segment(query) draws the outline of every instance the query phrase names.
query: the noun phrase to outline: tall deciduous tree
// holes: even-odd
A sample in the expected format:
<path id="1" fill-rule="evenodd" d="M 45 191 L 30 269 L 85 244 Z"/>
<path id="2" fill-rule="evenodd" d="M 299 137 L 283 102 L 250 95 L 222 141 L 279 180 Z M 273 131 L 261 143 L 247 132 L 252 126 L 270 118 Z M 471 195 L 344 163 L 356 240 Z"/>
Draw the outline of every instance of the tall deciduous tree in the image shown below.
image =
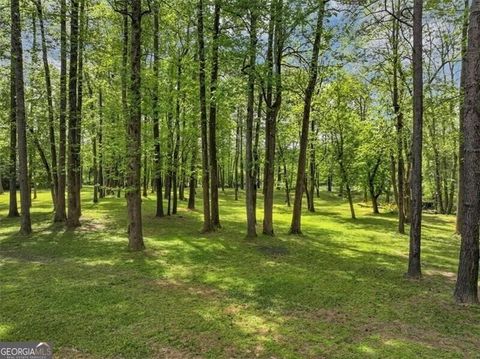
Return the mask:
<path id="1" fill-rule="evenodd" d="M 200 122 L 201 135 L 202 169 L 203 206 L 204 214 L 203 232 L 209 232 L 214 229 L 211 218 L 210 197 L 209 157 L 208 144 L 208 127 L 207 118 L 206 95 L 206 90 L 205 73 L 206 69 L 205 52 L 204 27 L 204 7 L 203 0 L 199 0 L 197 4 L 197 23 L 198 45 L 199 81 Z"/>
<path id="2" fill-rule="evenodd" d="M 143 250 L 145 247 L 143 239 L 141 200 L 141 156 L 142 152 L 141 135 L 141 33 L 142 35 L 141 20 L 143 15 L 142 10 L 142 0 L 133 0 L 131 3 L 131 14 L 130 12 L 131 26 L 130 81 L 130 105 L 126 131 L 127 160 L 126 175 L 126 191 L 129 249 L 134 251 Z"/>
<path id="3" fill-rule="evenodd" d="M 67 140 L 66 127 L 67 105 L 67 41 L 66 18 L 66 0 L 60 0 L 60 89 L 59 87 L 60 93 L 59 134 L 59 145 L 58 168 L 58 181 L 57 202 L 54 219 L 55 222 L 65 222 L 66 218 L 66 202 L 65 198 L 66 180 L 66 174 L 65 170 L 66 160 L 66 150 Z"/>
<path id="4" fill-rule="evenodd" d="M 211 68 L 210 89 L 209 129 L 210 180 L 211 190 L 211 217 L 213 227 L 220 227 L 218 190 L 219 185 L 218 176 L 217 149 L 216 138 L 217 114 L 217 88 L 219 65 L 219 56 L 218 52 L 219 48 L 220 22 L 220 0 L 216 0 L 214 6 L 214 19 L 213 24 Z"/>
<path id="5" fill-rule="evenodd" d="M 411 216 L 410 241 L 408 269 L 407 274 L 409 278 L 417 278 L 421 277 L 421 264 L 420 260 L 421 246 L 422 201 L 422 155 L 423 133 L 423 62 L 422 58 L 423 54 L 423 0 L 415 0 L 413 12 L 413 116 L 412 162 L 411 182 L 410 180 L 411 192 Z"/>
<path id="6" fill-rule="evenodd" d="M 294 205 L 290 233 L 295 234 L 301 234 L 301 217 L 302 199 L 304 188 L 306 161 L 310 120 L 311 106 L 318 75 L 318 60 L 323 30 L 323 21 L 325 12 L 326 0 L 319 0 L 319 6 L 315 31 L 312 53 L 309 70 L 309 78 L 304 97 L 304 104 L 300 144 L 296 182 Z"/>
<path id="7" fill-rule="evenodd" d="M 455 300 L 459 303 L 478 303 L 479 242 L 480 202 L 480 178 L 479 174 L 480 152 L 480 114 L 478 110 L 478 105 L 480 101 L 480 90 L 479 86 L 480 80 L 480 0 L 474 0 L 471 5 L 468 35 L 468 45 L 465 60 L 465 74 L 463 134 L 463 157 L 462 178 L 463 184 L 461 213 L 461 245 L 457 279 L 454 294 Z"/>
<path id="8" fill-rule="evenodd" d="M 273 220 L 274 177 L 275 162 L 277 117 L 279 112 L 282 100 L 282 90 L 281 73 L 284 35 L 283 30 L 282 14 L 283 10 L 283 0 L 272 0 L 270 9 L 271 14 L 268 32 L 268 40 L 266 61 L 267 65 L 267 74 L 265 95 L 266 111 L 265 152 L 264 185 L 264 208 L 263 233 L 269 235 L 274 235 Z M 275 82 L 275 97 L 273 93 L 273 86 Z"/>
<path id="9" fill-rule="evenodd" d="M 27 128 L 25 110 L 24 78 L 23 73 L 23 56 L 20 13 L 19 0 L 11 0 L 11 58 L 13 62 L 15 96 L 15 111 L 19 165 L 19 179 L 21 207 L 21 219 L 20 234 L 31 234 L 30 206 L 31 204 L 28 175 L 28 158 L 26 128 Z"/>
<path id="10" fill-rule="evenodd" d="M 256 59 L 257 37 L 257 11 L 256 4 L 251 4 L 253 5 L 250 11 L 250 26 L 249 30 L 250 34 L 250 41 L 248 53 L 249 63 L 248 70 L 247 93 L 248 100 L 247 105 L 246 130 L 246 204 L 247 226 L 247 237 L 250 238 L 256 237 L 256 219 L 255 196 L 256 187 L 255 184 L 256 179 L 255 170 L 255 165 L 253 155 L 253 133 L 255 86 L 255 69 Z"/>
<path id="11" fill-rule="evenodd" d="M 156 217 L 163 217 L 164 215 L 163 207 L 162 186 L 161 157 L 160 132 L 159 115 L 159 88 L 158 84 L 159 80 L 159 68 L 160 64 L 159 43 L 160 30 L 159 27 L 159 13 L 158 4 L 155 3 L 153 11 L 154 11 L 153 48 L 153 52 L 154 58 L 153 62 L 154 84 L 152 100 L 153 104 L 153 129 L 154 151 L 154 176 L 156 196 Z"/>
<path id="12" fill-rule="evenodd" d="M 69 75 L 69 110 L 68 133 L 68 164 L 67 168 L 68 176 L 68 207 L 67 226 L 71 228 L 80 226 L 80 205 L 79 201 L 80 183 L 78 183 L 78 173 L 80 170 L 80 148 L 78 131 L 80 131 L 79 121 L 78 100 L 78 48 L 79 26 L 79 0 L 71 0 L 70 38 L 70 52 Z"/>

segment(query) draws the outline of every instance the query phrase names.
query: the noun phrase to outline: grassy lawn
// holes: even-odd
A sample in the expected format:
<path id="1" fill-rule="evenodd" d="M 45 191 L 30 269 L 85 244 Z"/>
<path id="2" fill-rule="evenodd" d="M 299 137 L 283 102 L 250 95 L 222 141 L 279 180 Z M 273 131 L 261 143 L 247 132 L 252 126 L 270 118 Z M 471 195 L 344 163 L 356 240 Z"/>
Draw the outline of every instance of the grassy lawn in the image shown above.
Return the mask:
<path id="1" fill-rule="evenodd" d="M 223 228 L 214 234 L 200 234 L 202 215 L 200 211 L 186 211 L 182 202 L 177 216 L 159 219 L 153 217 L 155 200 L 153 196 L 144 200 L 144 232 L 147 249 L 144 253 L 131 253 L 126 250 L 125 199 L 108 198 L 96 205 L 91 204 L 91 192 L 87 188 L 83 194 L 83 227 L 73 232 L 51 224 L 50 193 L 41 191 L 32 208 L 33 233 L 29 238 L 17 235 L 19 219 L 6 219 L 8 194 L 0 195 L 0 341 L 40 340 L 53 342 L 57 358 L 253 358 L 480 358 L 480 308 L 455 306 L 452 300 L 459 240 L 453 235 L 454 217 L 425 214 L 423 256 L 424 278 L 420 281 L 407 281 L 403 276 L 407 266 L 408 236 L 396 235 L 396 218 L 393 214 L 372 215 L 370 209 L 356 205 L 359 219 L 351 221 L 347 203 L 330 194 L 325 194 L 316 202 L 317 214 L 305 213 L 302 221 L 304 236 L 288 236 L 291 210 L 283 204 L 281 195 L 277 196 L 274 216 L 276 237 L 259 236 L 255 241 L 245 240 L 245 213 L 243 196 L 236 202 L 231 191 L 221 195 L 221 219 Z"/>

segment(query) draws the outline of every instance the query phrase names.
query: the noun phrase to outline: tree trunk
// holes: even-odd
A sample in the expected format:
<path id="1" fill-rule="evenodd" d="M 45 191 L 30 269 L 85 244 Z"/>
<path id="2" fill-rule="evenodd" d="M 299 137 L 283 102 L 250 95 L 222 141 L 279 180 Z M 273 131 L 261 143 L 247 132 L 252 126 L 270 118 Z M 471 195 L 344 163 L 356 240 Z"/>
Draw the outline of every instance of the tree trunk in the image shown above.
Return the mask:
<path id="1" fill-rule="evenodd" d="M 202 149 L 202 177 L 204 220 L 202 232 L 210 232 L 214 229 L 211 218 L 209 186 L 210 188 L 209 167 L 208 134 L 207 121 L 206 96 L 205 71 L 205 55 L 204 32 L 204 22 L 203 15 L 204 9 L 203 0 L 198 0 L 197 10 L 198 34 L 198 45 L 199 67 L 199 90 L 200 112 L 201 137 Z"/>
<path id="2" fill-rule="evenodd" d="M 255 165 L 253 157 L 253 131 L 254 109 L 255 85 L 255 68 L 256 58 L 257 36 L 257 16 L 256 9 L 252 9 L 250 12 L 250 35 L 248 79 L 247 90 L 248 98 L 246 124 L 246 204 L 247 226 L 247 238 L 252 238 L 256 237 L 256 219 L 255 196 Z"/>
<path id="3" fill-rule="evenodd" d="M 466 61 L 468 40 L 469 20 L 469 13 L 470 9 L 469 6 L 470 0 L 465 0 L 464 7 L 464 12 L 462 32 L 462 58 L 460 84 L 460 91 L 459 132 L 459 172 L 458 181 L 457 208 L 456 227 L 456 231 L 459 235 L 461 233 L 462 223 L 461 225 L 463 212 L 462 210 L 463 186 L 465 182 L 463 179 L 464 169 L 463 170 L 464 162 L 464 154 L 465 150 L 463 134 L 465 133 L 464 126 L 464 115 L 465 111 L 464 102 L 464 93 L 465 89 L 467 65 Z"/>
<path id="4" fill-rule="evenodd" d="M 194 145 L 192 151 L 191 163 L 190 167 L 189 188 L 188 205 L 188 209 L 193 210 L 195 209 L 195 204 L 196 182 L 196 167 L 197 145 L 197 140 L 195 137 L 194 141 Z"/>
<path id="5" fill-rule="evenodd" d="M 58 183 L 58 175 L 57 170 L 58 170 L 56 146 L 55 135 L 55 127 L 52 90 L 50 71 L 46 39 L 46 35 L 44 25 L 43 10 L 41 0 L 35 2 L 39 19 L 41 36 L 42 58 L 44 67 L 47 101 L 48 118 L 51 161 L 51 167 L 53 186 L 55 196 L 53 204 L 56 212 L 57 203 Z"/>
<path id="6" fill-rule="evenodd" d="M 395 116 L 397 121 L 396 125 L 397 135 L 397 157 L 398 162 L 397 164 L 398 198 L 397 202 L 398 210 L 398 233 L 405 234 L 405 212 L 404 205 L 405 201 L 404 180 L 404 170 L 403 147 L 403 114 L 401 110 L 399 99 L 399 88 L 398 83 L 399 77 L 398 72 L 401 65 L 400 60 L 398 47 L 399 47 L 400 26 L 399 21 L 394 18 L 393 21 L 393 74 L 393 104 Z"/>
<path id="7" fill-rule="evenodd" d="M 471 7 L 468 37 L 468 47 L 465 59 L 464 115 L 462 131 L 463 147 L 462 185 L 461 212 L 461 245 L 457 279 L 454 293 L 454 297 L 457 303 L 478 303 L 479 240 L 480 204 L 480 173 L 478 164 L 480 163 L 480 116 L 478 110 L 478 104 L 480 100 L 480 90 L 478 86 L 480 79 L 480 0 L 473 0 Z"/>
<path id="8" fill-rule="evenodd" d="M 10 218 L 19 216 L 17 200 L 17 136 L 16 113 L 16 104 L 15 81 L 15 62 L 13 58 L 11 60 L 10 87 L 10 146 L 9 181 L 9 210 L 8 217 Z"/>
<path id="9" fill-rule="evenodd" d="M 316 164 L 315 163 L 316 160 L 315 155 L 315 143 L 313 137 L 310 142 L 310 181 L 309 185 L 310 199 L 308 202 L 308 211 L 314 213 L 315 211 L 314 201 L 315 183 Z M 311 122 L 311 135 L 313 136 L 315 133 L 315 123 L 313 119 L 309 122 Z"/>
<path id="10" fill-rule="evenodd" d="M 326 1 L 324 0 L 320 0 L 320 6 L 318 11 L 315 38 L 313 46 L 312 58 L 310 63 L 308 84 L 306 88 L 304 100 L 304 106 L 300 144 L 300 150 L 298 164 L 293 212 L 290 233 L 295 234 L 301 234 L 301 216 L 303 189 L 303 184 L 305 176 L 306 159 L 308 142 L 308 138 L 310 119 L 311 105 L 314 91 L 317 80 L 318 70 L 318 60 L 323 30 L 323 20 L 325 11 Z"/>
<path id="11" fill-rule="evenodd" d="M 15 112 L 18 147 L 20 196 L 21 202 L 21 218 L 20 233 L 26 235 L 30 234 L 32 230 L 31 228 L 30 209 L 31 203 L 28 180 L 28 157 L 26 131 L 25 98 L 24 93 L 23 60 L 23 54 L 21 32 L 21 26 L 19 0 L 11 0 L 11 56 L 13 63 L 14 75 L 15 101 Z"/>
<path id="12" fill-rule="evenodd" d="M 423 0 L 414 0 L 413 19 L 413 37 L 414 41 L 413 52 L 413 124 L 412 151 L 412 168 L 410 185 L 411 187 L 411 217 L 409 259 L 407 275 L 410 278 L 421 278 L 421 234 L 422 212 L 422 156 L 423 134 L 423 63 L 422 59 L 423 53 Z"/>
<path id="13" fill-rule="evenodd" d="M 159 11 L 157 5 L 154 9 L 154 19 L 153 44 L 154 60 L 153 65 L 154 79 L 155 79 L 152 99 L 153 107 L 153 129 L 154 151 L 154 175 L 156 195 L 156 217 L 164 217 L 162 189 L 161 150 L 160 138 L 159 109 L 159 89 L 158 85 L 159 81 L 159 68 L 160 64 L 159 47 Z"/>
<path id="14" fill-rule="evenodd" d="M 77 97 L 78 53 L 78 0 L 71 0 L 70 40 L 69 97 L 68 147 L 68 164 L 67 168 L 68 176 L 68 206 L 67 227 L 72 228 L 79 226 L 80 209 L 77 201 L 78 197 L 77 192 L 78 187 L 76 183 L 77 179 L 77 172 L 80 172 L 78 146 L 77 142 L 78 120 Z"/>
<path id="15" fill-rule="evenodd" d="M 273 220 L 274 178 L 274 169 L 275 161 L 277 116 L 281 105 L 282 97 L 281 69 L 283 50 L 283 33 L 282 24 L 283 0 L 276 0 L 271 2 L 271 15 L 268 33 L 267 60 L 268 70 L 265 103 L 266 101 L 266 122 L 265 145 L 264 191 L 264 208 L 263 233 L 269 235 L 274 235 Z M 273 99 L 273 84 L 275 78 L 275 99 Z"/>
<path id="16" fill-rule="evenodd" d="M 66 180 L 66 173 L 65 169 L 66 161 L 67 139 L 66 119 L 67 115 L 67 42 L 66 19 L 66 0 L 60 0 L 60 90 L 60 99 L 59 128 L 59 145 L 58 168 L 58 179 L 57 202 L 55 214 L 54 218 L 54 222 L 66 222 L 66 202 L 65 198 Z"/>
<path id="17" fill-rule="evenodd" d="M 136 251 L 145 249 L 143 238 L 141 203 L 141 140 L 141 21 L 142 15 L 141 4 L 142 0 L 131 0 L 131 53 L 130 94 L 130 116 L 127 123 L 126 141 L 127 146 L 126 188 L 129 247 L 130 250 Z"/>
<path id="18" fill-rule="evenodd" d="M 210 93 L 209 131 L 209 148 L 210 158 L 211 212 L 212 225 L 217 228 L 220 228 L 218 193 L 218 171 L 217 156 L 216 133 L 217 105 L 217 96 L 216 92 L 218 76 L 218 45 L 219 47 L 218 40 L 220 33 L 220 0 L 215 0 L 214 9 L 214 17 L 212 43 L 212 59 L 211 70 Z"/>

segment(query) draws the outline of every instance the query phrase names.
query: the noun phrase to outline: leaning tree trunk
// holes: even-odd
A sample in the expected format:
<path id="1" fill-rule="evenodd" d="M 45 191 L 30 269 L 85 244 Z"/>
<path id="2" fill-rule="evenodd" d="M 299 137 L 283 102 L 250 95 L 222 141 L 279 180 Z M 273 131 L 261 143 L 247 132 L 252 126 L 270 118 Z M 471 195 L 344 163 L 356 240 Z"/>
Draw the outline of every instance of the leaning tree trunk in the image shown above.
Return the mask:
<path id="1" fill-rule="evenodd" d="M 407 275 L 410 278 L 417 278 L 421 277 L 421 263 L 420 259 L 421 249 L 421 232 L 422 210 L 422 155 L 423 133 L 423 64 L 422 60 L 423 50 L 422 22 L 423 12 L 423 0 L 414 0 L 413 25 L 413 41 L 414 39 L 413 54 L 413 121 L 412 156 L 412 168 L 410 185 L 411 187 L 411 217 L 409 259 Z"/>
<path id="2" fill-rule="evenodd" d="M 304 106 L 300 144 L 300 150 L 298 164 L 293 212 L 290 233 L 295 234 L 301 234 L 301 213 L 303 189 L 305 174 L 308 140 L 310 120 L 311 106 L 314 91 L 317 80 L 318 72 L 318 60 L 323 30 L 323 21 L 325 10 L 326 0 L 321 0 L 318 12 L 314 43 L 313 46 L 312 58 L 310 63 L 309 74 L 309 80 L 306 88 L 304 100 Z"/>
<path id="3" fill-rule="evenodd" d="M 128 225 L 129 249 L 134 251 L 143 250 L 144 248 L 141 207 L 141 103 L 141 19 L 142 15 L 141 6 L 141 0 L 133 0 L 131 3 L 131 31 L 132 37 L 131 41 L 130 86 L 130 108 L 126 134 L 127 154 L 126 179 L 126 193 Z"/>
<path id="4" fill-rule="evenodd" d="M 454 295 L 456 302 L 461 303 L 478 303 L 479 242 L 480 202 L 480 173 L 479 169 L 480 157 L 480 116 L 477 105 L 480 101 L 480 89 L 478 85 L 480 81 L 480 0 L 474 0 L 471 6 L 470 20 L 468 34 L 468 47 L 465 59 L 464 117 L 463 122 L 463 157 L 464 161 L 462 169 L 463 173 L 461 178 L 463 182 L 461 213 L 461 243 L 458 273 Z"/>
<path id="5" fill-rule="evenodd" d="M 58 173 L 57 154 L 56 149 L 54 116 L 53 103 L 52 88 L 51 83 L 50 68 L 48 60 L 47 42 L 44 24 L 43 11 L 41 0 L 37 0 L 36 3 L 37 11 L 39 19 L 41 36 L 42 58 L 44 67 L 47 101 L 50 146 L 51 162 L 51 168 L 53 187 L 55 197 L 54 206 L 55 212 L 57 207 L 58 179 Z"/>
<path id="6" fill-rule="evenodd" d="M 11 0 L 11 54 L 15 76 L 15 108 L 16 124 L 18 143 L 19 173 L 20 194 L 21 204 L 21 220 L 20 233 L 27 235 L 31 233 L 31 228 L 30 209 L 31 203 L 28 179 L 28 159 L 26 129 L 25 102 L 24 89 L 23 64 L 23 56 L 21 32 L 21 25 L 19 0 Z"/>
<path id="7" fill-rule="evenodd" d="M 205 72 L 205 54 L 203 13 L 204 9 L 203 0 L 199 0 L 197 5 L 198 41 L 199 71 L 199 90 L 200 112 L 200 116 L 202 151 L 202 177 L 204 220 L 202 232 L 211 232 L 214 228 L 211 219 L 210 200 L 209 185 L 210 187 L 209 168 L 208 133 L 207 122 L 206 95 Z"/>
<path id="8" fill-rule="evenodd" d="M 255 9 L 250 11 L 250 30 L 249 61 L 248 79 L 247 90 L 248 98 L 246 124 L 246 204 L 247 226 L 247 238 L 252 238 L 256 237 L 256 219 L 255 196 L 255 182 L 256 178 L 255 173 L 255 165 L 253 155 L 253 131 L 254 109 L 255 85 L 255 66 L 256 58 L 257 36 L 257 14 Z"/>

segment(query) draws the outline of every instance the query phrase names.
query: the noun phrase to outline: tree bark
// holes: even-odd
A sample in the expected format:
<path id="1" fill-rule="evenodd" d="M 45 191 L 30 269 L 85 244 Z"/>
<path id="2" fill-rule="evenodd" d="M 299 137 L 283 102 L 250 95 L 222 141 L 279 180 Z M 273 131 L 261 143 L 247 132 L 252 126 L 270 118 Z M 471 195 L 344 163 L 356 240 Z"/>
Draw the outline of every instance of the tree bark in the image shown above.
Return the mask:
<path id="1" fill-rule="evenodd" d="M 15 81 L 15 62 L 13 58 L 11 60 L 10 83 L 10 146 L 9 181 L 9 207 L 8 218 L 19 217 L 19 215 L 17 200 L 17 136 L 16 113 L 16 104 Z"/>
<path id="2" fill-rule="evenodd" d="M 323 30 L 323 20 L 325 11 L 326 1 L 324 0 L 320 0 L 315 35 L 315 39 L 313 44 L 312 57 L 309 70 L 309 80 L 306 88 L 304 100 L 304 105 L 300 143 L 300 150 L 298 164 L 293 212 L 290 233 L 293 234 L 301 234 L 301 216 L 303 189 L 303 184 L 305 176 L 306 159 L 308 142 L 308 137 L 310 121 L 311 105 L 318 74 L 318 60 Z"/>
<path id="3" fill-rule="evenodd" d="M 277 117 L 282 101 L 282 93 L 281 70 L 283 50 L 283 31 L 282 24 L 283 0 L 276 0 L 271 2 L 271 16 L 268 33 L 267 60 L 268 69 L 265 101 L 266 103 L 266 122 L 265 145 L 264 191 L 264 208 L 263 233 L 267 235 L 274 235 L 273 220 L 274 180 L 275 159 L 276 145 L 276 131 Z M 273 98 L 273 84 L 275 81 L 275 98 Z"/>
<path id="4" fill-rule="evenodd" d="M 50 68 L 48 60 L 48 54 L 45 29 L 44 25 L 43 10 L 41 0 L 37 0 L 35 3 L 39 20 L 41 36 L 42 57 L 44 69 L 45 82 L 46 86 L 48 116 L 51 162 L 51 170 L 53 186 L 55 197 L 54 205 L 55 211 L 57 206 L 58 180 L 58 175 L 57 170 L 58 170 L 56 146 L 55 135 L 55 125 L 53 105 L 52 87 L 51 84 Z"/>
<path id="5" fill-rule="evenodd" d="M 211 68 L 210 91 L 210 97 L 209 128 L 210 179 L 211 203 L 211 215 L 212 225 L 217 228 L 220 228 L 218 188 L 218 171 L 217 156 L 216 133 L 217 105 L 217 96 L 216 92 L 217 86 L 219 64 L 218 63 L 218 53 L 220 29 L 220 0 L 215 0 L 214 9 L 213 35 L 212 38 L 212 61 Z"/>
<path id="6" fill-rule="evenodd" d="M 464 14 L 462 32 L 462 57 L 460 85 L 460 96 L 459 129 L 459 172 L 458 181 L 457 208 L 456 231 L 459 235 L 461 233 L 462 211 L 463 186 L 465 182 L 463 179 L 464 168 L 463 170 L 464 162 L 464 151 L 465 151 L 463 134 L 465 133 L 464 126 L 464 114 L 465 110 L 464 105 L 464 93 L 466 78 L 466 68 L 467 64 L 466 61 L 468 37 L 469 21 L 469 6 L 470 0 L 465 0 L 464 9 Z"/>
<path id="7" fill-rule="evenodd" d="M 246 124 L 246 204 L 247 226 L 247 238 L 252 238 L 256 237 L 256 229 L 255 184 L 255 165 L 253 155 L 253 132 L 255 88 L 255 67 L 256 59 L 257 37 L 257 10 L 254 6 L 250 11 L 250 33 L 249 56 L 249 64 L 247 90 L 248 98 Z"/>
<path id="8" fill-rule="evenodd" d="M 158 85 L 159 81 L 159 71 L 160 61 L 159 50 L 160 52 L 159 43 L 159 11 L 157 5 L 154 9 L 154 20 L 153 43 L 154 60 L 153 65 L 154 79 L 154 86 L 152 99 L 153 105 L 153 129 L 154 151 L 154 172 L 156 195 L 156 217 L 164 217 L 162 188 L 161 151 L 160 135 L 159 112 L 159 89 Z"/>
<path id="9" fill-rule="evenodd" d="M 32 230 L 31 228 L 30 209 L 31 203 L 28 179 L 28 157 L 26 131 L 25 98 L 24 93 L 23 60 L 23 54 L 21 32 L 21 25 L 19 0 L 11 0 L 11 57 L 13 62 L 15 86 L 15 112 L 17 135 L 19 166 L 19 179 L 21 207 L 21 218 L 20 233 L 26 235 L 30 234 Z"/>
<path id="10" fill-rule="evenodd" d="M 130 66 L 130 110 L 126 133 L 127 153 L 126 180 L 126 194 L 128 225 L 129 249 L 133 251 L 137 251 L 145 249 L 143 237 L 141 201 L 141 156 L 142 152 L 141 147 L 141 19 L 142 17 L 141 0 L 131 0 L 131 50 L 130 57 L 131 61 Z"/>
<path id="11" fill-rule="evenodd" d="M 67 167 L 68 177 L 68 205 L 67 226 L 70 228 L 78 227 L 80 224 L 80 211 L 77 192 L 78 188 L 77 183 L 77 172 L 80 172 L 78 146 L 77 140 L 78 122 L 77 94 L 78 86 L 77 78 L 78 72 L 78 12 L 79 8 L 78 0 L 71 0 L 70 40 L 69 95 L 69 111 L 68 134 L 68 163 Z"/>
<path id="12" fill-rule="evenodd" d="M 392 37 L 393 47 L 393 104 L 395 116 L 397 121 L 396 125 L 397 135 L 397 175 L 398 187 L 397 185 L 398 199 L 397 203 L 398 211 L 398 233 L 405 234 L 405 211 L 404 206 L 405 202 L 404 179 L 403 139 L 403 114 L 400 105 L 399 87 L 398 83 L 399 77 L 398 72 L 401 65 L 399 55 L 399 48 L 400 25 L 398 20 L 394 18 L 393 21 Z"/>
<path id="13" fill-rule="evenodd" d="M 477 105 L 480 101 L 480 90 L 478 85 L 480 81 L 480 0 L 473 0 L 470 10 L 470 18 L 468 34 L 468 45 L 465 60 L 464 114 L 462 131 L 463 145 L 463 155 L 462 177 L 463 185 L 462 189 L 461 222 L 461 245 L 457 279 L 454 293 L 454 297 L 457 303 L 478 303 L 479 240 L 480 204 L 480 148 L 480 116 Z"/>
<path id="14" fill-rule="evenodd" d="M 210 198 L 210 193 L 209 162 L 208 139 L 207 113 L 206 104 L 205 64 L 204 24 L 203 14 L 204 10 L 203 0 L 198 0 L 197 9 L 197 20 L 199 67 L 199 91 L 200 113 L 201 136 L 202 148 L 202 177 L 204 220 L 202 232 L 209 232 L 215 230 L 211 219 Z"/>
<path id="15" fill-rule="evenodd" d="M 407 274 L 409 278 L 421 278 L 421 234 L 422 212 L 422 157 L 423 135 L 423 63 L 422 59 L 423 53 L 423 0 L 414 0 L 413 19 L 413 39 L 414 43 L 413 50 L 413 127 L 412 150 L 412 168 L 410 185 L 411 187 L 411 217 L 409 259 Z"/>

